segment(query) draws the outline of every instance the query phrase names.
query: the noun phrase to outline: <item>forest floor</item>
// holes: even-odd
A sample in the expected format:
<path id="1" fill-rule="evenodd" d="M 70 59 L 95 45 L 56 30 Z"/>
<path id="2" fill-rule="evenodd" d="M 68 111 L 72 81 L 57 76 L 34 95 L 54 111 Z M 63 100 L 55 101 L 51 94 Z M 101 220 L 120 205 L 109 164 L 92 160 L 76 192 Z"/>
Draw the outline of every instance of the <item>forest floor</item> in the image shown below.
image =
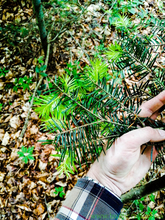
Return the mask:
<path id="1" fill-rule="evenodd" d="M 35 18 L 33 15 L 33 9 L 30 1 L 10 1 L 2 0 L 0 4 L 0 21 L 1 25 L 0 30 L 0 92 L 0 219 L 22 219 L 37 220 L 53 219 L 62 202 L 73 187 L 79 178 L 83 177 L 87 172 L 91 163 L 89 159 L 89 167 L 83 164 L 81 168 L 77 165 L 78 172 L 67 178 L 64 174 L 60 176 L 57 170 L 59 160 L 50 154 L 57 154 L 53 145 L 42 145 L 39 140 L 53 139 L 54 135 L 41 130 L 41 120 L 34 110 L 31 110 L 30 117 L 25 134 L 21 142 L 17 141 L 20 135 L 28 113 L 30 103 L 29 100 L 32 95 L 37 83 L 38 79 L 35 72 L 35 68 L 37 64 L 37 59 L 44 54 L 42 49 Z M 47 74 L 50 76 L 63 74 L 69 62 L 79 61 L 81 68 L 90 63 L 88 57 L 98 57 L 99 51 L 103 51 L 110 43 L 114 42 L 117 35 L 114 27 L 110 27 L 109 22 L 109 16 L 104 12 L 111 8 L 106 1 L 92 1 L 86 8 L 87 10 L 83 13 L 77 8 L 72 9 L 76 15 L 79 14 L 77 21 L 69 25 L 69 21 L 62 21 L 67 23 L 65 31 L 60 34 L 52 46 L 52 54 L 49 61 Z M 159 211 L 155 215 L 155 219 L 164 219 L 165 214 L 164 209 L 164 189 L 153 194 L 154 199 L 148 196 L 144 199 L 124 205 L 120 219 L 151 219 L 153 209 Z M 155 16 L 162 18 L 162 12 L 157 1 L 148 0 L 143 2 L 140 7 L 145 17 L 152 13 Z M 18 152 L 22 146 L 29 147 L 34 146 L 33 156 L 35 160 L 25 164 L 18 155 Z M 148 172 L 143 182 L 147 182 L 154 178 L 162 176 L 165 172 L 164 166 L 160 166 L 153 171 Z M 55 193 L 55 187 L 62 187 L 65 194 L 64 199 Z M 129 18 L 136 23 L 140 22 L 135 13 L 129 13 Z M 45 13 L 46 20 L 50 17 L 49 12 L 50 8 L 48 6 Z M 53 19 L 49 19 L 48 26 L 50 22 L 56 18 L 58 22 L 58 16 L 54 15 Z M 140 31 L 147 36 L 148 30 L 144 29 Z M 57 35 L 61 27 L 57 24 Z M 43 79 L 43 85 L 47 85 L 47 81 Z M 147 207 L 151 207 L 151 212 L 147 212 Z M 31 82 L 27 82 L 29 77 L 31 77 Z M 84 1 L 82 5 L 88 2 Z"/>

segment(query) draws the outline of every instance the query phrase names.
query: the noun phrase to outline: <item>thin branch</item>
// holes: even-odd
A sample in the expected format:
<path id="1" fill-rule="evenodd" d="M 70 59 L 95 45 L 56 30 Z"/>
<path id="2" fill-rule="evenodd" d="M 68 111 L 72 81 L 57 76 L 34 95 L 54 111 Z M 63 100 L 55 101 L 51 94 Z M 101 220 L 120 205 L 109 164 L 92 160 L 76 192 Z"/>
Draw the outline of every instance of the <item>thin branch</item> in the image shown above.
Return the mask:
<path id="1" fill-rule="evenodd" d="M 74 128 L 63 132 L 61 132 L 56 135 L 55 136 L 55 137 L 59 135 L 60 133 L 60 135 L 64 134 L 68 132 L 72 132 L 72 131 L 86 127 L 94 124 L 99 124 L 100 123 L 105 122 L 107 121 L 103 119 L 103 120 L 98 121 L 87 124 L 77 127 Z"/>
<path id="2" fill-rule="evenodd" d="M 145 196 L 155 192 L 161 190 L 165 188 L 165 174 L 164 176 L 158 179 L 144 185 L 140 187 L 132 189 L 132 190 L 121 196 L 121 199 L 123 203 L 126 203 L 132 200 L 140 199 L 141 198 Z"/>
<path id="3" fill-rule="evenodd" d="M 33 94 L 30 104 L 27 116 L 25 122 L 24 126 L 23 127 L 22 131 L 18 139 L 18 141 L 21 141 L 27 128 L 28 123 L 29 119 L 29 118 L 33 104 L 36 92 L 40 85 L 44 77 L 42 75 L 37 85 L 36 86 L 34 91 Z M 47 52 L 45 63 L 46 67 L 48 64 L 50 49 L 50 44 L 48 41 Z"/>
<path id="4" fill-rule="evenodd" d="M 91 123 L 87 124 L 77 127 L 76 127 L 72 129 L 67 130 L 62 132 L 60 132 L 53 137 L 56 137 L 63 134 L 74 131 L 75 130 L 77 130 L 85 127 L 90 126 L 94 124 L 98 124 L 102 122 L 114 124 L 116 125 L 128 127 L 128 125 L 121 124 L 116 122 L 112 122 L 105 119 Z M 132 126 L 131 127 L 136 129 L 136 127 Z"/>
<path id="5" fill-rule="evenodd" d="M 146 69 L 151 73 L 152 73 L 152 69 L 149 68 L 142 62 L 134 56 L 128 51 L 125 49 L 125 52 L 127 52 L 131 58 L 135 60 Z"/>
<path id="6" fill-rule="evenodd" d="M 70 35 L 73 39 L 78 45 L 81 49 L 83 52 L 87 57 L 90 63 L 90 57 L 89 56 L 84 50 L 81 46 L 77 40 L 76 42 L 76 40 L 70 32 L 69 33 Z"/>
<path id="7" fill-rule="evenodd" d="M 60 31 L 58 33 L 52 40 L 50 40 L 50 43 L 54 42 L 57 38 L 62 33 L 68 29 L 63 29 L 66 25 L 62 25 L 62 27 L 61 27 Z M 63 30 L 62 30 L 63 29 Z"/>
<path id="8" fill-rule="evenodd" d="M 89 142 L 96 142 L 107 139 L 112 138 L 116 138 L 120 136 L 117 135 L 112 135 L 108 136 L 95 139 L 88 140 L 86 141 L 87 140 L 82 140 L 82 142 L 80 143 L 85 144 L 89 144 Z M 70 145 L 65 145 L 65 148 L 72 146 Z M 75 145 L 76 147 L 80 145 L 79 143 L 76 144 L 75 142 Z M 60 145 L 61 149 L 62 149 L 62 148 Z M 64 149 L 64 146 L 63 147 Z"/>
<path id="9" fill-rule="evenodd" d="M 146 46 L 152 46 L 150 47 L 155 46 L 165 46 L 165 44 L 151 44 Z"/>

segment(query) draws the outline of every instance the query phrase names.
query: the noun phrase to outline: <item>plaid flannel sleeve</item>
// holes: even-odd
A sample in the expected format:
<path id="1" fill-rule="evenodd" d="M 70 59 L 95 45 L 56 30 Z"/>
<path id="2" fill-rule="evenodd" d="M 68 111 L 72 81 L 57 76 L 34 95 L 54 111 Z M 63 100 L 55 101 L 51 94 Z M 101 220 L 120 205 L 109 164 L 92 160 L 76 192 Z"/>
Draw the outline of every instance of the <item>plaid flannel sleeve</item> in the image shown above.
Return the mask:
<path id="1" fill-rule="evenodd" d="M 58 213 L 57 212 L 56 220 L 90 220 L 113 220 L 118 219 L 119 215 L 123 205 L 119 197 L 112 192 L 106 189 L 105 187 L 86 177 L 85 178 L 79 179 L 76 185 L 75 186 L 69 194 L 63 204 Z"/>

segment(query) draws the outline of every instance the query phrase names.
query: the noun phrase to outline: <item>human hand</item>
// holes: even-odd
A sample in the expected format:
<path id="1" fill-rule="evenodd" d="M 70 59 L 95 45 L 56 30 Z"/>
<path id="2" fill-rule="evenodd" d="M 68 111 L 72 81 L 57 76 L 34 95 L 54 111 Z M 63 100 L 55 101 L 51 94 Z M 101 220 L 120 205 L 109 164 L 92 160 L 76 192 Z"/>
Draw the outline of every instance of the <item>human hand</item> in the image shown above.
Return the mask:
<path id="1" fill-rule="evenodd" d="M 116 139 L 110 148 L 106 151 L 106 155 L 102 152 L 99 158 L 94 163 L 91 167 L 87 174 L 87 176 L 98 181 L 103 185 L 107 187 L 119 196 L 129 190 L 137 184 L 145 175 L 148 171 L 151 165 L 151 147 L 146 148 L 143 154 L 141 154 L 144 148 L 143 144 L 149 142 L 157 142 L 165 140 L 165 131 L 158 129 L 154 129 L 150 127 L 144 127 L 129 132 Z M 159 95 L 148 101 L 141 106 L 141 111 L 139 114 L 140 117 L 149 117 L 155 120 L 158 115 L 160 109 L 165 103 L 165 90 L 159 94 Z M 152 160 L 153 162 L 158 154 L 154 146 L 153 149 Z"/>

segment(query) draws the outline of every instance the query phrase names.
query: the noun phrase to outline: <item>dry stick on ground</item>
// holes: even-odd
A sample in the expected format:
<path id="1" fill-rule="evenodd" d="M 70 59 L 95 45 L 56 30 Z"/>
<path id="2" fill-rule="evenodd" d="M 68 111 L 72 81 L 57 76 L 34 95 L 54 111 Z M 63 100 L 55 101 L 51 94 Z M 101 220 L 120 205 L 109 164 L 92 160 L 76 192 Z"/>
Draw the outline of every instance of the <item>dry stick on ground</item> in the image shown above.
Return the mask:
<path id="1" fill-rule="evenodd" d="M 40 85 L 44 77 L 42 75 L 36 87 L 35 86 L 35 90 L 34 90 L 32 98 L 28 112 L 28 114 L 26 118 L 24 126 L 20 135 L 18 139 L 18 141 L 20 141 L 21 142 L 25 132 L 28 124 L 29 118 L 31 111 L 32 106 L 34 101 L 34 99 L 36 92 Z M 53 27 L 55 23 L 55 19 L 48 34 L 47 39 L 48 37 L 47 42 L 48 42 L 46 55 L 45 64 L 47 70 L 48 60 L 49 62 L 50 48 L 51 42 L 50 37 L 51 39 L 51 34 Z M 45 71 L 46 73 L 46 70 Z"/>
<path id="2" fill-rule="evenodd" d="M 126 203 L 131 201 L 132 200 L 140 199 L 141 198 L 145 196 L 155 192 L 161 190 L 165 188 L 165 175 L 160 178 L 144 185 L 140 187 L 136 188 L 135 188 L 131 190 L 127 193 L 121 196 L 121 199 L 123 203 Z"/>
<path id="3" fill-rule="evenodd" d="M 36 87 L 35 88 L 34 92 L 33 93 L 32 99 L 30 103 L 30 108 L 29 106 L 28 114 L 26 118 L 24 126 L 20 135 L 18 141 L 21 141 L 23 137 L 26 130 L 28 124 L 29 118 L 31 111 L 32 106 L 34 101 L 34 99 L 36 92 L 40 85 L 44 77 L 42 75 Z M 47 52 L 45 63 L 46 67 L 48 64 L 50 49 L 50 44 L 48 41 Z"/>

